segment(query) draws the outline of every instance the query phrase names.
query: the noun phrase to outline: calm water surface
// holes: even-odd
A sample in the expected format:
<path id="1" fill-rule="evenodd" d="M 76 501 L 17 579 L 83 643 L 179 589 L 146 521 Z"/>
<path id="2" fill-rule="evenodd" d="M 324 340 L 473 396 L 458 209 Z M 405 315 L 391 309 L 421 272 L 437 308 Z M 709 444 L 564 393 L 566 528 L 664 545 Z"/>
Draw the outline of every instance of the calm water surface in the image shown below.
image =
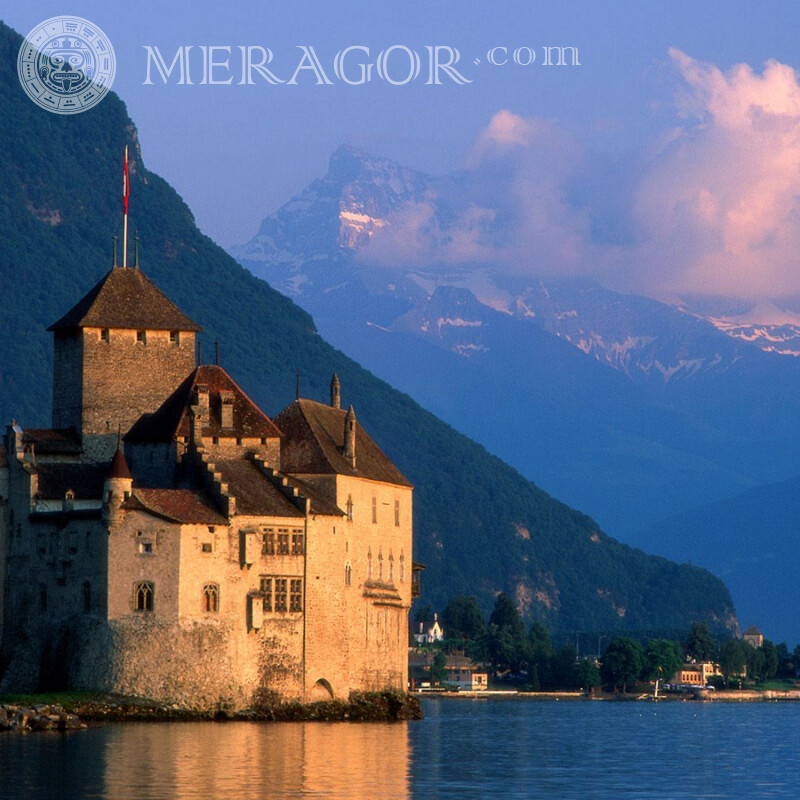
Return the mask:
<path id="1" fill-rule="evenodd" d="M 571 702 L 453 699 L 424 701 L 424 722 L 387 724 L 307 723 L 263 724 L 250 723 L 116 724 L 68 734 L 0 735 L 0 798 L 111 798 L 115 800 L 169 800 L 183 798 L 220 798 L 227 800 L 301 797 L 382 799 L 387 798 L 549 798 L 790 798 L 800 798 L 800 704 L 734 704 Z"/>

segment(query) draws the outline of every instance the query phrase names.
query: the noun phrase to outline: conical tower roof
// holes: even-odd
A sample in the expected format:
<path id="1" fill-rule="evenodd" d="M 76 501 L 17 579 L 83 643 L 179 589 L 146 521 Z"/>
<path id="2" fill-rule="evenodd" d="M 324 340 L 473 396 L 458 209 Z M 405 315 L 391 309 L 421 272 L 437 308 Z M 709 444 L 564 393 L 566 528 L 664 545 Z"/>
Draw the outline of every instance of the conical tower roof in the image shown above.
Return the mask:
<path id="1" fill-rule="evenodd" d="M 132 480 L 132 475 L 127 464 L 120 442 L 118 442 L 116 451 L 112 459 L 109 471 L 107 478 L 112 479 L 125 479 Z"/>

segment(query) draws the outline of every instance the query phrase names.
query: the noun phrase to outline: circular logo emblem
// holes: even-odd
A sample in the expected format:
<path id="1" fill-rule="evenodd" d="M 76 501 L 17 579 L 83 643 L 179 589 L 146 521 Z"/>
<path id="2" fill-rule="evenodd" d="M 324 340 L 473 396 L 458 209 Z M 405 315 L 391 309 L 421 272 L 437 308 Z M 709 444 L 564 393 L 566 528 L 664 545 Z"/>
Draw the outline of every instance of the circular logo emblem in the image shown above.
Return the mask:
<path id="1" fill-rule="evenodd" d="M 20 49 L 17 62 L 19 80 L 23 88 L 32 100 L 43 108 L 56 113 L 71 114 L 83 112 L 100 102 L 112 86 L 115 74 L 116 62 L 114 50 L 106 34 L 97 26 L 85 19 L 74 16 L 57 16 L 42 22 L 27 35 Z"/>

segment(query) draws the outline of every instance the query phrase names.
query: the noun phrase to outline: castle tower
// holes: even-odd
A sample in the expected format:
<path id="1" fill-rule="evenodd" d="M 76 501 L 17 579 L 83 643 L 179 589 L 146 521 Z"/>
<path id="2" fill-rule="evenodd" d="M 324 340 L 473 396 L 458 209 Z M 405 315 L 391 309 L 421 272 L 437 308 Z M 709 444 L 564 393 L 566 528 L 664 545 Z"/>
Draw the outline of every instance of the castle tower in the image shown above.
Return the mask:
<path id="1" fill-rule="evenodd" d="M 122 504 L 131 497 L 133 480 L 122 449 L 120 440 L 118 435 L 117 448 L 110 465 L 109 471 L 105 479 L 103 489 L 103 518 L 106 523 L 113 523 L 118 517 Z"/>
<path id="2" fill-rule="evenodd" d="M 201 328 L 179 310 L 139 269 L 114 266 L 97 285 L 64 316 L 48 329 L 54 333 L 53 428 L 75 428 L 82 438 L 85 459 L 101 461 L 112 458 L 118 428 L 126 432 L 142 414 L 155 411 L 195 367 L 195 335 Z"/>

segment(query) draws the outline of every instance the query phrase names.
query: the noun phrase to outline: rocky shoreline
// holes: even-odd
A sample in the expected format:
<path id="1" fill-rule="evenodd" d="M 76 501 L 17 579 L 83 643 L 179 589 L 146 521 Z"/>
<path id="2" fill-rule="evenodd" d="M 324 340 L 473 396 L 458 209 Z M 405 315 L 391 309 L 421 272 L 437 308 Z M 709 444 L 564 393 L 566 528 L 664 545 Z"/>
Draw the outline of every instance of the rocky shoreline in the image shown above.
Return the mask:
<path id="1" fill-rule="evenodd" d="M 91 723 L 136 721 L 141 722 L 244 721 L 276 722 L 299 721 L 345 721 L 358 722 L 416 720 L 422 718 L 422 709 L 416 697 L 399 691 L 353 693 L 347 701 L 335 700 L 303 704 L 299 702 L 264 704 L 256 708 L 237 710 L 222 707 L 214 709 L 200 710 L 182 707 L 177 704 L 159 704 L 146 699 L 107 695 L 53 697 L 53 703 L 36 702 L 36 696 L 32 696 L 29 702 L 24 702 L 24 698 L 13 698 L 13 702 L 0 703 L 0 731 L 65 731 L 85 728 Z"/>

